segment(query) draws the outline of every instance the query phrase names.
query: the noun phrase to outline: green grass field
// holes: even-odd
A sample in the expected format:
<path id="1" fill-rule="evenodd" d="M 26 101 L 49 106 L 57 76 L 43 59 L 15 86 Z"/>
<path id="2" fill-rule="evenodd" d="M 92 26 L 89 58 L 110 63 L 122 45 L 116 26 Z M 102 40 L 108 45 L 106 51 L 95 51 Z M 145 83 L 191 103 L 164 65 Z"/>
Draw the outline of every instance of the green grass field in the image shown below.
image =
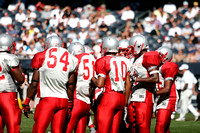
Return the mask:
<path id="1" fill-rule="evenodd" d="M 194 122 L 193 119 L 194 121 L 194 117 L 190 112 L 186 117 L 186 121 L 182 122 L 177 122 L 174 120 L 171 121 L 170 130 L 171 133 L 200 133 L 200 121 Z M 20 129 L 21 133 L 30 133 L 32 132 L 32 128 L 34 123 L 33 116 L 35 115 L 30 114 L 30 118 L 29 119 L 27 118 L 23 115 L 22 116 L 21 126 Z M 155 118 L 152 118 L 151 129 L 151 133 L 154 133 L 155 123 Z M 48 133 L 49 130 L 50 132 L 50 126 L 47 131 L 47 133 Z M 87 133 L 89 133 L 89 129 L 87 127 Z M 176 114 L 176 119 L 178 116 L 178 114 Z"/>

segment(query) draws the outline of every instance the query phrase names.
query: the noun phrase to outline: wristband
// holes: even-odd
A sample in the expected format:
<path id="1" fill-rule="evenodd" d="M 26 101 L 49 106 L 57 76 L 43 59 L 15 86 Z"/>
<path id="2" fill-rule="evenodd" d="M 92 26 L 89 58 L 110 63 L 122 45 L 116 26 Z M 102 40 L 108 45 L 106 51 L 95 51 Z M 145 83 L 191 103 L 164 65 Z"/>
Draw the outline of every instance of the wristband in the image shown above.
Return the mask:
<path id="1" fill-rule="evenodd" d="M 24 103 L 25 105 L 29 105 L 31 99 L 27 97 L 26 98 L 26 99 Z"/>

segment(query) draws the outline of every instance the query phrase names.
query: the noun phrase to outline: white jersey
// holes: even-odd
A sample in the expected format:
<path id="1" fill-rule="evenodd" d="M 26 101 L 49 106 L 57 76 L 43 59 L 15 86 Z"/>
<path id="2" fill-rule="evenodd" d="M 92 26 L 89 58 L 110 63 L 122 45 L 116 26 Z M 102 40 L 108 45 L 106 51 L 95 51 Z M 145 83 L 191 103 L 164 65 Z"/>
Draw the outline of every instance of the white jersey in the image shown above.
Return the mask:
<path id="1" fill-rule="evenodd" d="M 91 95 L 90 86 L 91 78 L 95 76 L 95 72 L 94 67 L 95 63 L 95 59 L 93 55 L 87 53 L 83 53 L 76 56 L 78 60 L 77 75 L 77 81 L 76 88 L 74 94 L 74 98 L 76 98 L 88 104 L 90 104 L 90 93 Z"/>
<path id="2" fill-rule="evenodd" d="M 111 56 L 104 56 L 96 61 L 95 67 L 96 73 L 97 71 L 98 76 L 104 77 L 106 78 L 105 85 L 105 91 L 124 91 L 125 87 L 125 80 L 127 75 L 130 71 L 130 62 L 127 58 L 123 57 Z"/>
<path id="3" fill-rule="evenodd" d="M 33 69 L 38 69 L 40 73 L 40 97 L 45 98 L 43 97 L 48 97 L 67 98 L 68 100 L 68 96 L 66 92 L 66 85 L 68 81 L 69 75 L 70 73 L 75 72 L 78 62 L 78 60 L 65 49 L 60 47 L 53 47 L 41 52 L 36 54 L 32 60 L 32 61 L 31 65 Z"/>
<path id="4" fill-rule="evenodd" d="M 3 92 L 17 92 L 17 88 L 13 79 L 10 73 L 11 69 L 18 66 L 19 65 L 19 61 L 18 57 L 12 54 L 10 54 L 6 52 L 0 52 L 0 58 L 1 56 L 0 61 L 0 93 Z"/>
<path id="5" fill-rule="evenodd" d="M 151 95 L 153 94 L 149 94 L 148 89 L 147 91 L 147 86 L 142 83 L 138 82 L 134 82 L 133 84 L 132 93 L 130 101 L 144 102 L 147 97 L 147 95 Z M 142 64 L 143 60 L 143 55 L 142 55 L 138 58 L 137 58 L 133 64 L 132 70 L 131 71 L 131 75 L 138 75 L 136 76 L 142 78 L 146 78 L 148 77 L 148 73 L 146 69 Z M 152 96 L 152 100 L 153 102 L 153 98 Z"/>

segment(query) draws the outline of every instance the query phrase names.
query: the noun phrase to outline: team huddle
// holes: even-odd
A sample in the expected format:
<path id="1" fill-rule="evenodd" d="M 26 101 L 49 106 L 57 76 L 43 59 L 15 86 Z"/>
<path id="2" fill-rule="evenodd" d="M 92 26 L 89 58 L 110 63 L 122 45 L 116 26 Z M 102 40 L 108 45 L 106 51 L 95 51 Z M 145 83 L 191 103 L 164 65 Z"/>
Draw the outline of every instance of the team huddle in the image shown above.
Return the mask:
<path id="1" fill-rule="evenodd" d="M 154 106 L 156 107 L 156 122 L 155 133 L 164 133 L 169 132 L 169 128 L 171 119 L 171 115 L 175 108 L 178 97 L 175 86 L 175 78 L 179 71 L 178 65 L 174 62 L 170 62 L 172 58 L 172 50 L 166 47 L 161 47 L 155 51 L 149 51 L 149 47 L 147 39 L 142 35 L 135 35 L 129 40 L 123 39 L 119 41 L 115 37 L 109 36 L 104 38 L 101 47 L 102 58 L 95 59 L 92 50 L 86 50 L 86 47 L 78 42 L 72 43 L 67 49 L 63 47 L 63 43 L 60 37 L 54 36 L 46 38 L 44 51 L 35 54 L 31 62 L 31 66 L 33 73 L 31 83 L 27 90 L 27 95 L 23 107 L 23 112 L 25 116 L 29 118 L 28 113 L 30 109 L 29 104 L 32 98 L 36 95 L 41 99 L 36 107 L 34 119 L 33 133 L 45 133 L 51 122 L 51 133 L 71 133 L 73 132 L 82 133 L 86 132 L 86 128 L 90 119 L 91 122 L 90 113 L 91 109 L 94 113 L 94 123 L 97 133 L 109 133 L 128 132 L 133 133 L 137 132 L 142 133 L 150 133 L 151 120 Z M 23 83 L 25 78 L 19 63 L 19 59 L 15 55 L 11 53 L 13 45 L 12 37 L 6 34 L 1 34 L 0 37 L 0 125 L 0 133 L 4 132 L 4 126 L 6 126 L 8 133 L 20 133 L 21 116 L 22 112 L 19 107 L 17 101 L 17 95 L 16 82 Z"/>

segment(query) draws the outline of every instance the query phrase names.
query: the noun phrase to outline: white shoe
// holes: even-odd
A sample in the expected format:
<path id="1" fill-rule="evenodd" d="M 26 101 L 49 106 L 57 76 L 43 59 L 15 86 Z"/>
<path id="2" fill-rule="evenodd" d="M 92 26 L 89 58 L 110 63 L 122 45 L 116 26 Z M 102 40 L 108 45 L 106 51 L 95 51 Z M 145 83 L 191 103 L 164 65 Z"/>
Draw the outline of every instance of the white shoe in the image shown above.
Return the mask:
<path id="1" fill-rule="evenodd" d="M 96 131 L 94 127 L 92 128 L 90 128 L 90 133 L 96 133 Z"/>
<path id="2" fill-rule="evenodd" d="M 185 118 L 178 118 L 176 119 L 174 120 L 176 121 L 185 121 Z"/>
<path id="3" fill-rule="evenodd" d="M 197 121 L 199 119 L 200 115 L 199 113 L 197 116 L 196 115 L 194 121 Z"/>
<path id="4" fill-rule="evenodd" d="M 174 120 L 175 116 L 175 114 L 171 114 L 171 119 Z"/>

